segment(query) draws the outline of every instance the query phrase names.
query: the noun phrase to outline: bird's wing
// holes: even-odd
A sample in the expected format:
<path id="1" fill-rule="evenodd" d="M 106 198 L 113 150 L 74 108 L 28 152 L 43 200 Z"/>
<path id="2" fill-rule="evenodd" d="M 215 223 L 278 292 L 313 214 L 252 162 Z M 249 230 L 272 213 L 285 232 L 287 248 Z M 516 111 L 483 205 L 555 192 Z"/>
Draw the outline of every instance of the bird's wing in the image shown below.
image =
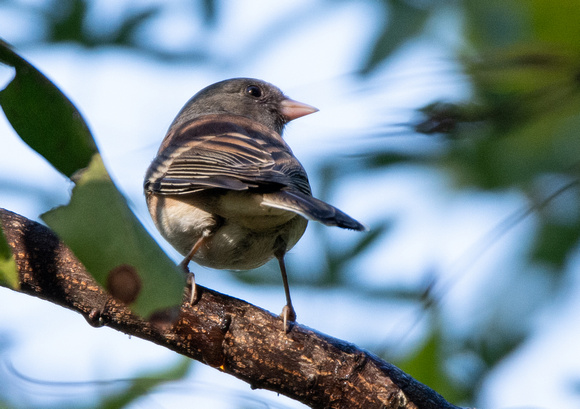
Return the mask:
<path id="1" fill-rule="evenodd" d="M 185 124 L 170 132 L 162 144 L 159 153 L 148 170 L 145 180 L 145 190 L 155 193 L 166 195 L 177 195 L 194 193 L 209 189 L 245 190 L 254 189 L 265 191 L 274 191 L 284 188 L 310 194 L 310 189 L 306 173 L 289 148 L 278 134 L 255 122 L 243 117 L 228 115 L 211 115 Z"/>

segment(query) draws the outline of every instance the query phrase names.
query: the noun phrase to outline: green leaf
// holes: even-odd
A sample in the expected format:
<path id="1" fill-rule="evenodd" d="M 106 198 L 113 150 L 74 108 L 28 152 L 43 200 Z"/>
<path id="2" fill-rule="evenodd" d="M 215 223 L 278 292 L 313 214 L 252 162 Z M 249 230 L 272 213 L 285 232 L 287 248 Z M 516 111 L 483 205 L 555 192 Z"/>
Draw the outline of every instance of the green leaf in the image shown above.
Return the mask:
<path id="1" fill-rule="evenodd" d="M 12 289 L 18 289 L 19 285 L 18 273 L 16 263 L 11 250 L 7 242 L 2 229 L 2 224 L 0 220 L 0 286 L 5 286 Z"/>
<path id="2" fill-rule="evenodd" d="M 451 380 L 445 369 L 446 360 L 449 359 L 444 347 L 445 342 L 439 329 L 435 328 L 431 333 L 421 348 L 406 360 L 397 364 L 403 371 L 409 374 L 422 383 L 437 391 L 449 401 L 456 402 L 466 399 L 470 391 L 466 390 Z"/>
<path id="3" fill-rule="evenodd" d="M 466 21 L 465 27 L 466 33 L 466 37 L 474 47 L 482 48 L 484 49 L 504 46 L 519 41 L 524 38 L 529 34 L 529 27 L 526 20 L 526 9 L 524 3 L 531 3 L 531 2 L 496 0 L 489 0 L 484 2 L 479 0 L 466 0 L 461 3 Z"/>
<path id="4" fill-rule="evenodd" d="M 580 238 L 580 229 L 577 223 L 568 225 L 546 222 L 541 225 L 541 230 L 536 236 L 536 242 L 532 250 L 532 260 L 539 261 L 550 264 L 560 272 L 562 271 L 567 261 L 567 257 L 577 245 Z"/>
<path id="5" fill-rule="evenodd" d="M 82 174 L 73 190 L 70 203 L 45 213 L 42 218 L 72 250 L 97 281 L 116 297 L 129 304 L 134 311 L 144 317 L 149 317 L 153 312 L 177 305 L 181 302 L 184 284 L 184 275 L 163 252 L 142 226 L 129 208 L 124 198 L 116 188 L 105 169 L 99 154 L 95 155 L 90 165 Z M 114 278 L 125 279 L 118 285 Z"/>
<path id="6" fill-rule="evenodd" d="M 399 367 L 421 382 L 433 388 L 446 376 L 442 373 L 441 350 L 441 339 L 437 331 L 433 331 L 418 351 L 414 352 L 408 360 L 398 363 Z"/>
<path id="7" fill-rule="evenodd" d="M 86 167 L 89 163 L 94 153 L 98 151 L 96 145 L 86 124 L 79 112 L 64 94 L 48 79 L 34 67 L 12 50 L 8 44 L 0 40 L 0 62 L 15 68 L 15 76 L 5 89 L 0 92 L 0 104 L 7 118 L 21 138 L 33 149 L 43 156 L 58 170 L 69 177 L 77 171 Z"/>
<path id="8" fill-rule="evenodd" d="M 556 44 L 578 51 L 580 48 L 580 44 L 578 40 L 580 36 L 580 8 L 577 0 L 535 0 L 531 2 L 525 2 L 526 6 L 530 8 L 531 24 L 534 29 L 534 33 L 539 41 L 549 44 Z"/>
<path id="9" fill-rule="evenodd" d="M 90 38 L 85 35 L 84 22 L 88 19 L 89 3 L 82 0 L 61 0 L 59 6 L 59 12 L 53 14 L 53 18 L 47 19 L 49 23 L 47 29 L 48 40 L 52 42 L 58 42 L 86 40 Z"/>
<path id="10" fill-rule="evenodd" d="M 540 110 L 532 117 L 518 117 L 513 113 L 511 126 L 504 124 L 504 120 L 492 117 L 484 124 L 476 128 L 472 128 L 456 134 L 456 141 L 439 164 L 447 168 L 460 185 L 473 185 L 487 189 L 500 189 L 516 186 L 525 188 L 532 185 L 534 180 L 541 174 L 575 174 L 577 167 L 577 159 L 580 152 L 580 140 L 577 136 L 580 129 L 580 93 L 573 93 L 559 101 L 553 103 L 551 107 Z"/>

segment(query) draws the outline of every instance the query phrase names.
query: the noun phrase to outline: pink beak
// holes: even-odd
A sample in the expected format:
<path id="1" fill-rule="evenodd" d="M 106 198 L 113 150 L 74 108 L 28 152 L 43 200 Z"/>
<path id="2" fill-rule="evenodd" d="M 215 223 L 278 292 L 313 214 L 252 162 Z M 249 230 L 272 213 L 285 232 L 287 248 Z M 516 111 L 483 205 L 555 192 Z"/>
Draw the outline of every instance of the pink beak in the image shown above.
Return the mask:
<path id="1" fill-rule="evenodd" d="M 288 98 L 281 102 L 281 112 L 284 117 L 289 121 L 293 120 L 306 115 L 311 114 L 318 111 L 318 109 L 314 107 Z"/>

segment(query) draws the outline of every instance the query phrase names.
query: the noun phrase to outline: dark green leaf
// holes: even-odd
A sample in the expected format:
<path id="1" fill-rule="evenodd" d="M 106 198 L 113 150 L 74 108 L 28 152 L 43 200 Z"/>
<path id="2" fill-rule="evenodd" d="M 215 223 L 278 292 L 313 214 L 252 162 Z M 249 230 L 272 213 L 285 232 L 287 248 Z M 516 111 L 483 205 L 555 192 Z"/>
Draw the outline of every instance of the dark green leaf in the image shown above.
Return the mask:
<path id="1" fill-rule="evenodd" d="M 184 283 L 183 274 L 162 251 L 141 225 L 129 208 L 124 198 L 118 191 L 106 172 L 100 156 L 96 154 L 89 167 L 82 174 L 75 187 L 69 204 L 52 210 L 42 215 L 43 219 L 71 249 L 97 281 L 115 295 L 111 288 L 111 273 L 122 271 L 129 274 L 129 285 L 137 288 L 128 302 L 134 311 L 144 317 L 149 317 L 153 312 L 177 305 L 181 302 Z"/>
<path id="2" fill-rule="evenodd" d="M 0 104 L 7 118 L 21 138 L 33 149 L 43 156 L 58 170 L 69 177 L 75 172 L 86 167 L 97 150 L 96 145 L 86 124 L 79 112 L 63 93 L 49 80 L 34 67 L 12 50 L 7 44 L 0 40 L 0 62 L 15 68 L 16 72 L 15 77 L 4 90 L 0 91 Z"/>
<path id="3" fill-rule="evenodd" d="M 81 41 L 87 39 L 83 27 L 87 18 L 88 10 L 87 2 L 83 0 L 60 0 L 59 7 L 52 11 L 54 18 L 47 20 L 51 23 L 48 27 L 48 40 L 54 42 Z"/>
<path id="4" fill-rule="evenodd" d="M 576 224 L 568 225 L 548 223 L 543 223 L 537 237 L 536 242 L 532 251 L 532 256 L 535 261 L 539 261 L 550 264 L 559 271 L 563 270 L 564 265 L 567 260 L 567 256 L 576 246 L 580 238 L 580 227 Z"/>

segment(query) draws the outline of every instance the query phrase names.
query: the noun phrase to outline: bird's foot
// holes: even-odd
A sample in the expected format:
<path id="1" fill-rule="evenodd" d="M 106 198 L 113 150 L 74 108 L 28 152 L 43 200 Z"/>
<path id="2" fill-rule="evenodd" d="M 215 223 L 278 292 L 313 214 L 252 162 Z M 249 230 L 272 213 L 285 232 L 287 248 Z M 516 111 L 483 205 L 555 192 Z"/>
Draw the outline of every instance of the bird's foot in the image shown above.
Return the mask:
<path id="1" fill-rule="evenodd" d="M 199 301 L 198 296 L 197 286 L 195 280 L 195 276 L 192 272 L 188 272 L 187 280 L 187 284 L 190 288 L 190 295 L 189 304 L 190 306 L 194 305 Z"/>
<path id="2" fill-rule="evenodd" d="M 292 305 L 285 305 L 282 311 L 281 316 L 283 318 L 284 330 L 287 333 L 289 333 L 291 329 L 292 325 L 296 320 L 296 313 Z"/>
<path id="3" fill-rule="evenodd" d="M 198 301 L 198 293 L 196 284 L 195 279 L 195 274 L 190 271 L 188 267 L 188 262 L 184 261 L 178 265 L 183 271 L 187 278 L 186 280 L 187 284 L 190 288 L 190 295 L 189 304 L 190 306 L 196 304 Z"/>

